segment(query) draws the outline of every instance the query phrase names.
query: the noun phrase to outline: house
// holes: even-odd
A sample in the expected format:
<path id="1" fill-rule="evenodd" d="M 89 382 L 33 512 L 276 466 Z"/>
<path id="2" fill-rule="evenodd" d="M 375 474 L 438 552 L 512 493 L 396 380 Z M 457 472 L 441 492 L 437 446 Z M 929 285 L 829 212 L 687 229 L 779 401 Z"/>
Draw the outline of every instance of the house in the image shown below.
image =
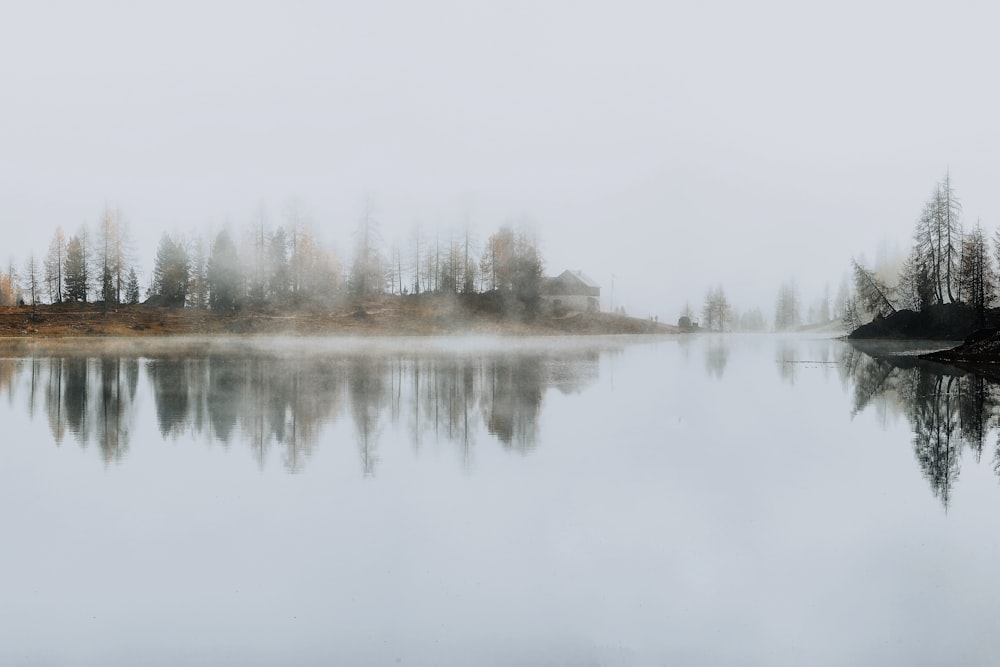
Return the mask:
<path id="1" fill-rule="evenodd" d="M 600 286 L 580 271 L 567 270 L 558 276 L 543 278 L 540 293 L 543 308 L 551 312 L 579 311 L 586 312 L 600 312 Z"/>

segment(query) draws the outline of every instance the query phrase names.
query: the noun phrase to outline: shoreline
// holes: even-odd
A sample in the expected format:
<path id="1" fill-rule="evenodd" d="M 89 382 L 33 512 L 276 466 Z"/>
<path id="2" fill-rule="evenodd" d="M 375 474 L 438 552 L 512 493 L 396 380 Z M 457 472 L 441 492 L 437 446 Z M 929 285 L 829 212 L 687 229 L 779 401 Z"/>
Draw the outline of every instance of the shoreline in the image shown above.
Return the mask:
<path id="1" fill-rule="evenodd" d="M 232 337 L 374 337 L 409 338 L 423 336 L 484 336 L 517 337 L 631 335 L 676 335 L 680 332 L 677 327 L 648 320 L 606 313 L 570 313 L 529 317 L 506 317 L 493 313 L 469 310 L 449 298 L 418 300 L 388 299 L 351 308 L 304 308 L 244 310 L 229 313 L 187 308 L 174 308 L 141 304 L 104 309 L 101 305 L 68 303 L 51 305 L 0 307 L 0 340 L 9 345 L 16 341 L 174 338 L 179 337 L 221 338 Z"/>

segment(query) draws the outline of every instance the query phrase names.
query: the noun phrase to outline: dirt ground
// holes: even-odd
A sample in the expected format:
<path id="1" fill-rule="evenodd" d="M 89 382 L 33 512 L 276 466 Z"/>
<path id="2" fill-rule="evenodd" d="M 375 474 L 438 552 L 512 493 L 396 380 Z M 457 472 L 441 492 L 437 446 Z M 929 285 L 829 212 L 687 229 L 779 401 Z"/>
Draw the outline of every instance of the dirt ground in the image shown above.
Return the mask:
<path id="1" fill-rule="evenodd" d="M 676 333 L 676 327 L 640 319 L 601 313 L 570 313 L 560 317 L 538 316 L 529 320 L 513 320 L 486 313 L 475 313 L 444 301 L 407 301 L 403 299 L 387 299 L 358 308 L 243 311 L 227 314 L 188 308 L 168 308 L 139 305 L 104 308 L 101 304 L 65 304 L 29 306 L 0 307 L 0 338 L 39 338 L 105 336 L 127 337 L 134 336 L 213 334 L 285 334 L 309 336 L 336 335 L 436 335 L 458 333 L 518 335 Z"/>

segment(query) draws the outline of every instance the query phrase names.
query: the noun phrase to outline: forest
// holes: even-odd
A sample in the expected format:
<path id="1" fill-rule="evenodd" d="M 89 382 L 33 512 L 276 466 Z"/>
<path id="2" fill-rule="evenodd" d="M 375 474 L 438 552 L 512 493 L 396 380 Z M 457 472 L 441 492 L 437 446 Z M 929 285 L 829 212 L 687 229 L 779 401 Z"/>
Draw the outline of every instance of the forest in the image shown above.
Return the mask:
<path id="1" fill-rule="evenodd" d="M 872 268 L 855 259 L 851 261 L 854 283 L 852 291 L 843 305 L 844 326 L 852 332 L 869 322 L 877 323 L 898 313 L 934 314 L 935 320 L 960 320 L 966 328 L 981 328 L 990 323 L 990 313 L 996 302 L 999 288 L 996 266 L 1000 258 L 1000 230 L 994 230 L 992 240 L 979 221 L 970 229 L 965 229 L 962 220 L 962 204 L 957 196 L 949 174 L 935 185 L 917 218 L 909 252 L 897 268 L 887 260 Z M 917 334 L 922 325 L 919 317 L 904 318 Z"/>
<path id="2" fill-rule="evenodd" d="M 543 263 L 537 239 L 523 229 L 504 224 L 479 245 L 469 231 L 426 234 L 415 228 L 405 248 L 399 243 L 385 244 L 370 202 L 366 202 L 353 236 L 354 252 L 346 264 L 319 241 L 316 234 L 293 208 L 282 225 L 271 227 L 262 213 L 255 222 L 238 231 L 226 228 L 209 238 L 199 232 L 188 235 L 163 233 L 157 247 L 149 279 L 141 281 L 132 232 L 121 210 L 105 209 L 94 230 L 85 224 L 68 236 L 60 226 L 55 230 L 44 258 L 32 252 L 20 267 L 13 260 L 0 276 L 0 305 L 26 304 L 89 303 L 111 307 L 145 302 L 157 306 L 199 308 L 223 313 L 265 307 L 351 306 L 382 295 L 418 295 L 427 293 L 492 296 L 485 301 L 504 313 L 530 313 L 537 306 Z"/>

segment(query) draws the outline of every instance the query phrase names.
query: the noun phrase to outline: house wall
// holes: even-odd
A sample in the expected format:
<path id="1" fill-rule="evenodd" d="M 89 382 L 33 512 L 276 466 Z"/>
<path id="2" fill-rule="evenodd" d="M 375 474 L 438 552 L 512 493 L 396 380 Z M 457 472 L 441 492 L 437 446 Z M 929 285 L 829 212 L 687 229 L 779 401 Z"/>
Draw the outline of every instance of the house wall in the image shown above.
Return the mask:
<path id="1" fill-rule="evenodd" d="M 545 309 L 551 312 L 561 308 L 562 310 L 584 312 L 600 312 L 599 298 L 583 295 L 543 295 L 541 298 Z"/>

